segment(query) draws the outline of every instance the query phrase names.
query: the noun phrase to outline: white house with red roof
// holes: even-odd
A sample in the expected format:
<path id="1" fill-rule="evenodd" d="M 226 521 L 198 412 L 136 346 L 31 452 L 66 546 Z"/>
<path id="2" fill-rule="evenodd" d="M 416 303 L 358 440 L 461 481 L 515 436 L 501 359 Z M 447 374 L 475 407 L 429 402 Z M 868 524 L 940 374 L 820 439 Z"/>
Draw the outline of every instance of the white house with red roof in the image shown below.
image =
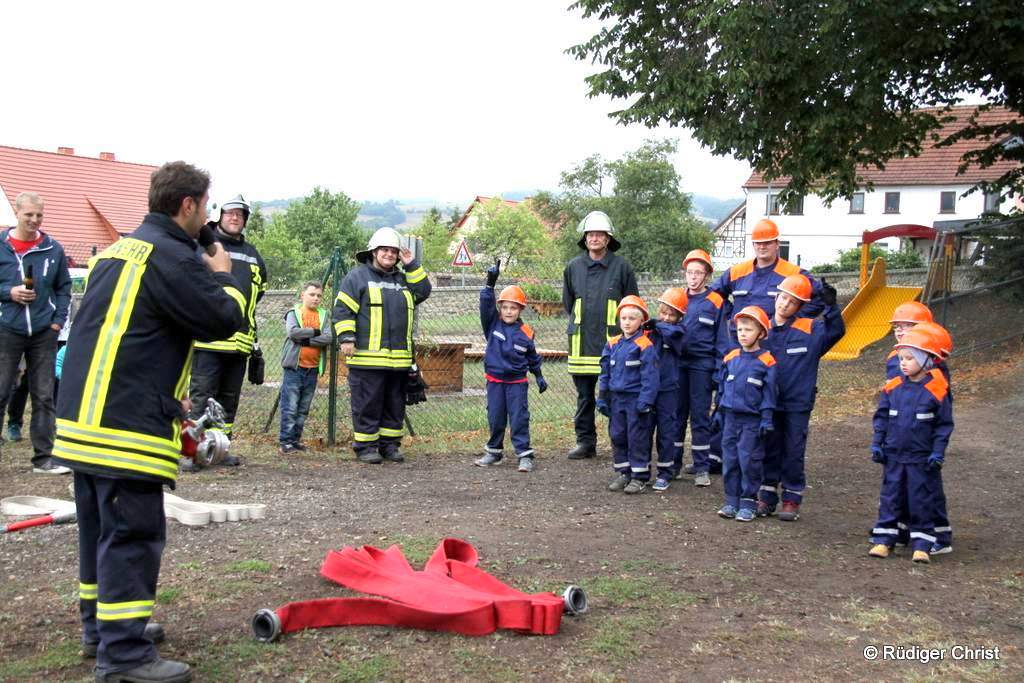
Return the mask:
<path id="1" fill-rule="evenodd" d="M 939 221 L 973 219 L 990 212 L 1008 212 L 1013 205 L 1013 200 L 1000 201 L 998 194 L 986 194 L 979 191 L 963 196 L 976 182 L 996 179 L 1016 166 L 1014 161 L 1001 161 L 986 169 L 971 166 L 962 174 L 956 173 L 963 154 L 989 143 L 967 140 L 940 149 L 932 143 L 924 146 L 919 156 L 890 160 L 884 169 L 861 167 L 859 177 L 874 184 L 873 191 L 859 191 L 850 199 L 837 199 L 829 207 L 815 194 L 805 196 L 800 206 L 791 211 L 780 211 L 778 194 L 788 181 L 785 177 L 769 183 L 758 173 L 753 173 L 744 185 L 747 200 L 716 227 L 715 266 L 719 269 L 753 257 L 748 228 L 763 217 L 769 217 L 777 223 L 781 232 L 782 257 L 806 267 L 837 261 L 839 251 L 858 246 L 863 232 L 898 224 L 914 224 L 932 227 Z M 951 113 L 958 118 L 937 131 L 940 140 L 962 127 L 962 123 L 976 108 L 972 105 L 953 107 Z M 1006 108 L 979 113 L 978 120 L 983 125 L 1012 120 L 1015 114 Z M 899 237 L 878 243 L 893 249 L 900 248 Z"/>
<path id="2" fill-rule="evenodd" d="M 148 209 L 148 193 L 150 177 L 156 166 L 116 161 L 114 153 L 102 153 L 97 157 L 76 156 L 73 148 L 61 147 L 55 152 L 0 146 L 0 226 L 12 226 L 16 224 L 14 201 L 21 192 L 34 192 L 43 199 L 45 207 L 42 230 L 61 243 L 75 265 L 83 266 L 91 254 L 102 249 L 139 226 Z"/>

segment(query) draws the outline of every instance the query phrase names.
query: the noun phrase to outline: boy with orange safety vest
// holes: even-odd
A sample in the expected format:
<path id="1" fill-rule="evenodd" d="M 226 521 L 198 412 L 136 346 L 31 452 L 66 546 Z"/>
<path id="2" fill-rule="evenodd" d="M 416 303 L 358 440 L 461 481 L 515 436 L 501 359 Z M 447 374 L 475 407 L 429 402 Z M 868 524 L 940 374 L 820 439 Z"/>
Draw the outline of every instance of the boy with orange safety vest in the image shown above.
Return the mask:
<path id="1" fill-rule="evenodd" d="M 805 276 L 797 274 L 786 277 L 778 286 L 771 332 L 764 345 L 777 361 L 778 389 L 778 405 L 773 417 L 774 429 L 766 445 L 763 481 L 759 491 L 756 515 L 763 517 L 773 514 L 779 502 L 779 485 L 782 490 L 782 509 L 779 514 L 780 521 L 797 521 L 805 485 L 805 453 L 810 416 L 814 406 L 820 360 L 845 334 L 845 325 L 840 311 L 836 304 L 836 289 L 826 282 L 822 282 L 821 298 L 825 306 L 823 320 L 797 317 L 800 309 L 812 299 L 812 285 Z"/>
<path id="2" fill-rule="evenodd" d="M 690 424 L 692 465 L 687 467 L 687 473 L 694 475 L 694 484 L 701 487 L 710 485 L 709 472 L 721 470 L 720 448 L 718 453 L 712 453 L 712 435 L 710 411 L 715 383 L 715 370 L 728 349 L 727 337 L 728 329 L 728 307 L 719 293 L 708 289 L 706 283 L 713 270 L 711 258 L 706 251 L 698 249 L 688 252 L 682 264 L 687 287 L 687 314 L 683 319 L 685 342 L 679 363 L 678 396 L 679 442 L 683 443 L 688 419 Z"/>
<path id="3" fill-rule="evenodd" d="M 770 351 L 760 349 L 760 341 L 768 336 L 770 327 L 768 316 L 758 306 L 747 306 L 733 317 L 740 348 L 726 353 L 719 374 L 715 421 L 720 421 L 723 438 L 723 484 L 726 503 L 717 511 L 720 517 L 745 522 L 754 521 L 756 511 L 757 494 L 762 482 L 766 438 L 774 428 L 773 413 L 777 404 L 776 362 Z"/>
<path id="4" fill-rule="evenodd" d="M 949 386 L 949 398 L 953 400 L 950 371 L 946 362 L 953 349 L 952 339 L 947 330 L 934 322 L 931 310 L 924 304 L 913 300 L 899 305 L 894 311 L 891 321 L 895 339 L 899 344 L 907 330 L 918 327 L 935 335 L 942 355 L 934 364 L 943 374 Z M 936 540 L 929 552 L 933 555 L 952 553 L 952 529 L 948 516 L 946 499 L 941 481 L 935 499 L 935 521 L 934 532 Z M 886 360 L 886 375 L 887 381 L 900 376 L 898 349 L 892 349 Z M 897 523 L 900 532 L 897 538 L 897 544 L 907 545 L 909 541 L 908 514 L 904 511 Z"/>
<path id="5" fill-rule="evenodd" d="M 613 449 L 613 465 L 615 474 L 608 486 L 609 491 L 622 491 L 627 494 L 637 494 L 644 491 L 649 480 L 652 438 L 655 421 L 653 410 L 658 396 L 660 380 L 659 362 L 660 350 L 642 328 L 650 316 L 645 302 L 639 296 L 629 295 L 621 300 L 616 311 L 622 333 L 611 338 L 604 347 L 600 360 L 597 409 L 609 419 L 609 434 Z"/>
<path id="6" fill-rule="evenodd" d="M 527 371 L 534 373 L 540 394 L 546 391 L 548 385 L 541 371 L 542 360 L 536 350 L 533 329 L 519 318 L 526 305 L 526 295 L 520 287 L 513 285 L 504 288 L 495 300 L 494 287 L 499 276 L 500 260 L 487 270 L 487 284 L 480 291 L 480 320 L 487 343 L 484 360 L 484 365 L 487 384 L 487 407 L 490 436 L 483 456 L 473 463 L 482 467 L 499 464 L 503 456 L 503 442 L 506 425 L 510 425 L 511 441 L 518 459 L 518 472 L 531 472 L 534 468 L 534 452 L 530 445 Z"/>
<path id="7" fill-rule="evenodd" d="M 652 489 L 656 492 L 665 492 L 682 467 L 682 440 L 678 412 L 678 382 L 680 357 L 684 344 L 684 329 L 681 322 L 687 312 L 688 300 L 685 290 L 677 287 L 666 290 L 659 299 L 658 321 L 650 320 L 644 326 L 650 330 L 650 338 L 660 350 L 660 366 L 659 389 L 654 409 L 656 421 L 657 477 Z"/>
<path id="8" fill-rule="evenodd" d="M 880 497 L 878 518 L 871 535 L 872 546 L 868 555 L 881 558 L 888 557 L 900 534 L 899 519 L 907 514 L 914 563 L 930 563 L 930 553 L 937 541 L 935 533 L 938 499 L 941 489 L 941 470 L 954 424 L 949 386 L 942 372 L 933 365 L 942 357 L 942 348 L 936 334 L 918 325 L 904 333 L 896 348 L 899 354 L 901 375 L 888 381 L 880 394 L 879 404 L 873 419 L 874 433 L 871 448 L 871 459 L 885 467 Z"/>

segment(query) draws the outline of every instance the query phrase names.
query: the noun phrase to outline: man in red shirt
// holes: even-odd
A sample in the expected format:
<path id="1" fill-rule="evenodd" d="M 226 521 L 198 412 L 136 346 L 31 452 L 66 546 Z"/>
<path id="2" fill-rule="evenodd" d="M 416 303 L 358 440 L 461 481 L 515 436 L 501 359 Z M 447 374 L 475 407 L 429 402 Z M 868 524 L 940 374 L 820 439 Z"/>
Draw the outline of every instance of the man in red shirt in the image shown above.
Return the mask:
<path id="1" fill-rule="evenodd" d="M 70 471 L 51 462 L 55 424 L 55 413 L 53 395 L 55 362 L 58 335 L 68 316 L 71 293 L 71 282 L 67 260 L 61 245 L 40 230 L 44 208 L 42 199 L 34 193 L 24 192 L 17 196 L 15 203 L 17 226 L 0 232 L 0 416 L 5 411 L 16 378 L 21 357 L 25 356 L 32 406 L 30 432 L 33 448 L 33 471 L 37 473 L 63 474 Z"/>

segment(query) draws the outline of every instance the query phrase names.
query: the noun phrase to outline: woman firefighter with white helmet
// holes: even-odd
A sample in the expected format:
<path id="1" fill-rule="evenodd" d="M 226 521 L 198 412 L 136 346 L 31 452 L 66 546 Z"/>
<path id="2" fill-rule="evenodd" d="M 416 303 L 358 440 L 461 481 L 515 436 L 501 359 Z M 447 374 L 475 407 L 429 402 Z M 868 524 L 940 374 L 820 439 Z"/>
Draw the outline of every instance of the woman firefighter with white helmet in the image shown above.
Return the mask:
<path id="1" fill-rule="evenodd" d="M 624 259 L 614 253 L 620 246 L 609 218 L 603 211 L 592 211 L 585 216 L 578 227 L 580 249 L 587 250 L 567 263 L 563 276 L 563 304 L 569 316 L 568 330 L 569 346 L 568 371 L 572 375 L 577 393 L 577 407 L 574 420 L 577 445 L 567 454 L 570 459 L 590 458 L 596 455 L 595 392 L 601 369 L 600 362 L 602 351 L 609 338 L 620 333 L 617 317 L 617 307 L 620 300 L 627 295 L 639 295 L 634 269 Z"/>
<path id="2" fill-rule="evenodd" d="M 400 235 L 392 228 L 379 228 L 370 239 L 366 249 L 355 254 L 361 265 L 352 269 L 344 278 L 333 309 L 332 319 L 340 350 L 347 358 L 353 429 L 353 448 L 360 463 L 379 464 L 385 459 L 398 463 L 404 459 L 399 450 L 404 430 L 406 385 L 409 369 L 413 364 L 413 308 L 428 298 L 432 288 L 426 273 L 409 249 L 402 247 Z M 405 270 L 396 268 L 400 258 Z"/>

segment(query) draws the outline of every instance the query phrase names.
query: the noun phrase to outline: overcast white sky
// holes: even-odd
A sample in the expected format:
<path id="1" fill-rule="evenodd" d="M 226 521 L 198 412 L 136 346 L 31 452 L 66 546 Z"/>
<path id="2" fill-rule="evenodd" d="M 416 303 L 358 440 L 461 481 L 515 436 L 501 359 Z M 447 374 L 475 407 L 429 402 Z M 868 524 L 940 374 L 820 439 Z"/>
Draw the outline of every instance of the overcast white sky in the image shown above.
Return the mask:
<path id="1" fill-rule="evenodd" d="M 214 178 L 214 198 L 239 192 L 264 200 L 304 195 L 318 184 L 360 199 L 429 197 L 464 205 L 475 195 L 534 188 L 556 189 L 560 172 L 594 152 L 613 159 L 650 136 L 680 138 L 676 163 L 686 191 L 737 198 L 750 171 L 746 163 L 710 156 L 683 130 L 620 127 L 607 117 L 615 103 L 586 99 L 584 77 L 596 68 L 574 60 L 563 51 L 593 34 L 596 25 L 567 10 L 568 0 L 396 2 L 49 2 L 5 3 L 4 57 L 8 83 L 0 115 L 0 144 L 48 150 L 68 145 L 84 156 L 112 150 L 119 160 L 156 164 L 181 158 L 207 168 Z"/>

